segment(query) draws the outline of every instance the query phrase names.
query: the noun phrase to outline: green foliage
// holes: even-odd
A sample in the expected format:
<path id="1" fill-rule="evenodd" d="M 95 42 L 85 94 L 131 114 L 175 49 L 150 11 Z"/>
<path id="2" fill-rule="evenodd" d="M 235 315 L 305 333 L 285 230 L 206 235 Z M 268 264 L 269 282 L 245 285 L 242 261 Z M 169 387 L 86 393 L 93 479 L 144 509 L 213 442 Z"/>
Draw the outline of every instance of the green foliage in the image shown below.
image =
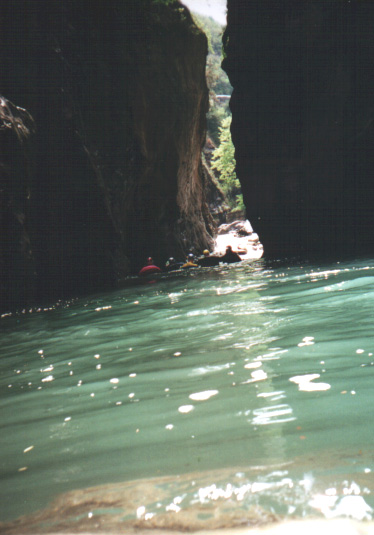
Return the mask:
<path id="1" fill-rule="evenodd" d="M 222 120 L 222 124 L 219 128 L 219 132 L 220 144 L 213 153 L 213 159 L 212 167 L 219 172 L 219 180 L 222 188 L 227 198 L 229 205 L 232 210 L 245 209 L 244 205 L 240 184 L 235 171 L 236 166 L 235 153 L 235 148 L 232 141 L 230 128 L 231 122 L 231 115 Z"/>
<path id="2" fill-rule="evenodd" d="M 219 102 L 216 96 L 221 94 L 230 95 L 232 90 L 227 74 L 221 69 L 222 55 L 222 41 L 223 27 L 217 22 L 213 18 L 194 13 L 192 15 L 196 25 L 206 34 L 208 41 L 208 52 L 206 70 L 206 77 L 210 95 L 210 109 L 207 118 L 208 135 L 217 145 L 219 142 L 219 128 L 222 123 L 222 120 L 230 114 L 228 104 Z"/>
<path id="3" fill-rule="evenodd" d="M 222 49 L 222 38 L 223 30 L 222 26 L 210 17 L 195 13 L 192 13 L 193 20 L 198 27 L 204 32 L 208 39 L 208 43 L 209 53 L 221 57 Z"/>
<path id="4" fill-rule="evenodd" d="M 222 122 L 227 116 L 227 111 L 226 107 L 219 105 L 210 105 L 209 113 L 208 111 L 207 116 L 207 125 L 208 135 L 212 140 L 217 147 L 220 143 L 219 134 L 219 130 L 222 124 Z"/>
<path id="5" fill-rule="evenodd" d="M 221 69 L 222 55 L 222 45 L 223 27 L 213 19 L 196 13 L 192 13 L 195 24 L 204 32 L 208 40 L 207 74 L 207 76 L 209 89 L 217 94 L 231 94 L 232 89 L 226 73 Z"/>
<path id="6" fill-rule="evenodd" d="M 213 92 L 215 95 L 220 94 L 231 95 L 232 87 L 230 83 L 227 75 L 221 68 L 221 56 L 219 57 L 213 54 L 209 53 L 207 58 L 206 71 L 207 84 L 211 93 Z"/>
<path id="7" fill-rule="evenodd" d="M 220 145 L 213 153 L 213 160 L 214 162 L 212 166 L 220 172 L 220 179 L 228 181 L 236 179 L 235 166 L 236 166 L 235 155 L 235 149 L 232 142 L 230 129 L 231 121 L 231 117 L 227 117 L 222 121 L 222 125 L 219 129 Z"/>
<path id="8" fill-rule="evenodd" d="M 208 51 L 206 71 L 206 77 L 210 95 L 210 107 L 207 117 L 207 133 L 217 147 L 213 153 L 212 167 L 219 172 L 219 181 L 231 211 L 245 211 L 244 203 L 239 180 L 236 175 L 235 149 L 232 141 L 230 128 L 231 116 L 228 104 L 220 102 L 216 95 L 231 95 L 232 88 L 227 75 L 221 68 L 223 50 L 222 43 L 223 27 L 211 18 L 193 13 L 193 17 L 196 24 L 206 35 L 208 40 Z"/>

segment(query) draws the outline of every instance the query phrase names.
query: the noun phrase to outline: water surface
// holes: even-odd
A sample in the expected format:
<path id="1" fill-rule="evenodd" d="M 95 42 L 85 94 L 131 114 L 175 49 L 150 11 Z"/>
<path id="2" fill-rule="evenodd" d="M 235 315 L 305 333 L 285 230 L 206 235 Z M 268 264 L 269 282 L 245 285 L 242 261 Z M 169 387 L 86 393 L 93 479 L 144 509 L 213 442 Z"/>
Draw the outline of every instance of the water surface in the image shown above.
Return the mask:
<path id="1" fill-rule="evenodd" d="M 127 526 L 210 528 L 228 525 L 252 525 L 285 517 L 334 516 L 348 515 L 359 520 L 371 520 L 374 506 L 374 433 L 373 429 L 374 335 L 374 261 L 321 265 L 270 265 L 261 260 L 237 265 L 172 274 L 147 282 L 134 281 L 122 290 L 2 316 L 1 321 L 0 399 L 1 413 L 1 464 L 0 515 L 4 532 L 23 532 L 23 524 L 12 521 L 25 514 L 29 531 L 65 529 L 85 530 L 118 529 Z"/>

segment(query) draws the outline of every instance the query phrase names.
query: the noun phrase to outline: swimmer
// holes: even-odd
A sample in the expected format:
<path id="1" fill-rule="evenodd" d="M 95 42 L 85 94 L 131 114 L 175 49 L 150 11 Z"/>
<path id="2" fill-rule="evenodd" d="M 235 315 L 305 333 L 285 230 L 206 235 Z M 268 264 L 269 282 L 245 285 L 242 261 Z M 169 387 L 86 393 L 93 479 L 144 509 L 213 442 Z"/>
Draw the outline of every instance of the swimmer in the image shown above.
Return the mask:
<path id="1" fill-rule="evenodd" d="M 142 276 L 153 273 L 161 272 L 161 269 L 157 266 L 154 263 L 152 257 L 148 257 L 146 264 L 139 272 L 139 276 Z"/>
<path id="2" fill-rule="evenodd" d="M 211 257 L 209 250 L 205 249 L 203 252 L 203 256 L 198 259 L 197 262 L 199 266 L 205 267 L 209 267 L 218 265 L 221 260 L 221 257 L 212 255 Z"/>
<path id="3" fill-rule="evenodd" d="M 170 257 L 166 263 L 165 266 L 165 270 L 168 271 L 174 271 L 179 269 L 183 266 L 183 262 L 178 262 L 172 257 Z"/>
<path id="4" fill-rule="evenodd" d="M 194 260 L 194 255 L 191 253 L 187 255 L 186 261 L 182 266 L 183 269 L 195 267 L 198 267 L 198 265 Z"/>
<path id="5" fill-rule="evenodd" d="M 226 250 L 225 254 L 221 257 L 221 261 L 227 263 L 232 263 L 239 262 L 242 260 L 238 254 L 236 252 L 232 251 L 232 248 L 229 244 L 226 248 Z"/>

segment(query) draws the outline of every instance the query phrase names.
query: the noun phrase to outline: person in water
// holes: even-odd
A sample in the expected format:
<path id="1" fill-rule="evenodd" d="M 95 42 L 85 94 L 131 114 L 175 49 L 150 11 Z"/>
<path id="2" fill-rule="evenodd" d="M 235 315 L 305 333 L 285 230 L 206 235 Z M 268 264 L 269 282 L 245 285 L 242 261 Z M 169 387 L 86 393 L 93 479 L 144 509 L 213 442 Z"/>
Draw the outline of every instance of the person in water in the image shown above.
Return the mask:
<path id="1" fill-rule="evenodd" d="M 221 258 L 221 262 L 230 263 L 240 262 L 241 261 L 241 257 L 237 253 L 233 251 L 231 246 L 229 244 L 226 248 L 226 252 L 225 253 Z"/>
<path id="2" fill-rule="evenodd" d="M 198 265 L 194 260 L 194 255 L 191 253 L 187 255 L 186 261 L 182 266 L 183 269 L 195 267 L 198 267 Z"/>
<path id="3" fill-rule="evenodd" d="M 174 271 L 179 269 L 183 266 L 183 262 L 178 262 L 172 257 L 170 257 L 167 261 L 165 265 L 165 270 L 168 271 Z"/>
<path id="4" fill-rule="evenodd" d="M 152 257 L 149 257 L 146 262 L 146 265 L 139 271 L 139 275 L 142 276 L 149 274 L 160 272 L 161 272 L 161 269 L 157 266 L 154 263 Z"/>
<path id="5" fill-rule="evenodd" d="M 209 250 L 205 249 L 203 252 L 203 256 L 198 259 L 197 262 L 198 265 L 203 267 L 207 267 L 214 266 L 218 265 L 221 260 L 221 257 L 216 256 L 212 255 L 211 257 Z"/>

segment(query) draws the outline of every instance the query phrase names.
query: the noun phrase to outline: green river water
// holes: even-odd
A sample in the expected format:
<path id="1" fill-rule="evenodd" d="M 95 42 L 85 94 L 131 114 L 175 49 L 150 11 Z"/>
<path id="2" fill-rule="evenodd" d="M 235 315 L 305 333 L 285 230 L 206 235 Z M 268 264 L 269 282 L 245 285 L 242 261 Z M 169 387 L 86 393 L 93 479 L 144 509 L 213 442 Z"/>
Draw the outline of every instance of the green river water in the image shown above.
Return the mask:
<path id="1" fill-rule="evenodd" d="M 350 516 L 364 522 L 374 516 L 374 260 L 345 263 L 284 265 L 261 260 L 228 266 L 163 275 L 153 281 L 130 280 L 126 289 L 2 316 L 0 370 L 1 446 L 0 533 L 18 533 L 50 531 L 83 531 L 140 527 L 196 529 L 255 524 L 286 518 Z"/>

